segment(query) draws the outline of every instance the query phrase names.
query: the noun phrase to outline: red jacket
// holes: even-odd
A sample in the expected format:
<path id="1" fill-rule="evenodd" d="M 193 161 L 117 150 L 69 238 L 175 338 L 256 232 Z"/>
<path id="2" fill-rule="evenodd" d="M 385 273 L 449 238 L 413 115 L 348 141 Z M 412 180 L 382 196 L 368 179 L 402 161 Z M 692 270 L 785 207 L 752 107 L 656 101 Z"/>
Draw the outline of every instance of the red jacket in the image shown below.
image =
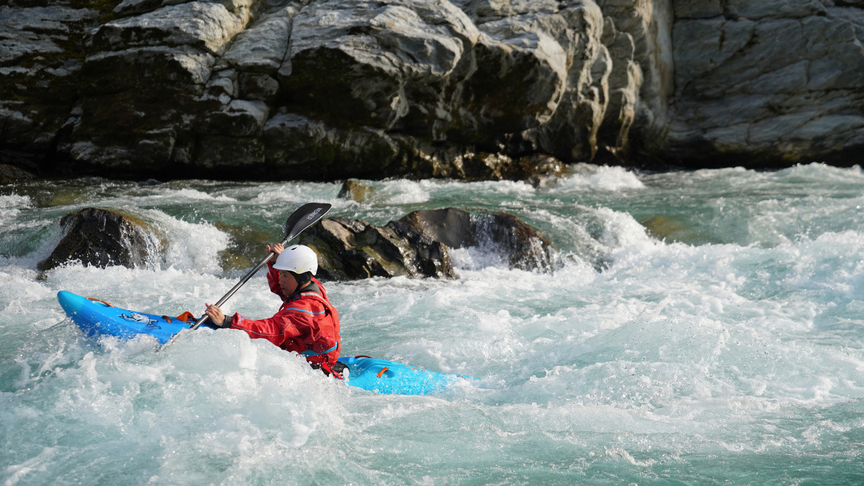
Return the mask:
<path id="1" fill-rule="evenodd" d="M 263 338 L 288 351 L 293 351 L 305 356 L 310 363 L 319 364 L 326 360 L 327 367 L 332 367 L 338 359 L 341 345 L 341 338 L 338 312 L 330 303 L 323 286 L 313 277 L 312 282 L 317 285 L 321 293 L 307 290 L 294 295 L 292 300 L 285 302 L 286 297 L 278 283 L 279 273 L 268 261 L 269 272 L 267 276 L 271 291 L 282 297 L 283 303 L 278 312 L 270 319 L 253 320 L 245 319 L 238 313 L 232 317 L 230 328 L 242 330 L 248 333 L 251 338 Z"/>

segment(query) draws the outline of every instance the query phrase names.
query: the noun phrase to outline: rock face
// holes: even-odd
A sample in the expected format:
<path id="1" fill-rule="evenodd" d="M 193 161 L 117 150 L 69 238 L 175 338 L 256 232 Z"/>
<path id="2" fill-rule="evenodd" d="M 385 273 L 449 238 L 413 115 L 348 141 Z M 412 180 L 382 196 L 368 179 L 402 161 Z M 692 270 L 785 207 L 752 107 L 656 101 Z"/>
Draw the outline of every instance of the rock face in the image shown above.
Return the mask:
<path id="1" fill-rule="evenodd" d="M 864 3 L 848 0 L 300 0 L 10 0 L 0 7 L 0 149 L 23 153 L 43 170 L 92 172 L 119 176 L 341 179 L 398 176 L 485 179 L 530 178 L 522 170 L 532 157 L 551 157 L 564 162 L 673 163 L 693 167 L 717 165 L 776 166 L 819 160 L 848 165 L 860 162 L 864 143 Z"/>
<path id="2" fill-rule="evenodd" d="M 97 23 L 99 12 L 81 5 L 55 4 L 47 6 L 22 4 L 20 8 L 13 8 L 8 1 L 0 7 L 0 146 L 9 149 L 19 149 L 32 157 L 34 162 L 40 162 L 52 153 L 62 127 L 73 112 L 78 93 L 78 79 L 84 60 L 81 51 L 85 31 Z"/>
<path id="3" fill-rule="evenodd" d="M 479 247 L 498 254 L 514 269 L 551 271 L 550 243 L 535 229 L 521 221 L 518 217 L 504 213 L 475 215 L 456 208 L 415 211 L 397 221 L 409 226 L 420 233 L 451 248 Z"/>
<path id="4" fill-rule="evenodd" d="M 0 163 L 0 183 L 14 182 L 20 180 L 34 179 L 36 176 L 14 165 L 4 164 Z"/>
<path id="5" fill-rule="evenodd" d="M 448 248 L 480 247 L 483 251 L 496 253 L 513 268 L 544 271 L 551 270 L 548 241 L 534 229 L 514 216 L 505 214 L 474 215 L 460 209 L 449 209 L 417 211 L 384 226 L 376 226 L 362 221 L 343 218 L 324 219 L 302 234 L 299 239 L 300 243 L 312 247 L 319 256 L 319 270 L 321 278 L 351 280 L 373 277 L 420 276 L 443 278 L 455 278 Z"/>
<path id="6" fill-rule="evenodd" d="M 312 247 L 319 256 L 319 275 L 326 279 L 352 280 L 372 277 L 421 276 L 451 278 L 455 277 L 447 248 L 441 243 L 433 240 L 405 225 L 392 222 L 382 228 L 362 221 L 343 218 L 324 219 L 300 235 L 300 243 Z"/>
<path id="7" fill-rule="evenodd" d="M 64 216 L 60 222 L 64 232 L 64 236 L 49 257 L 38 264 L 39 270 L 49 270 L 69 261 L 79 260 L 83 265 L 103 267 L 114 265 L 122 265 L 132 268 L 145 265 L 148 258 L 153 255 L 155 246 L 147 226 L 137 218 L 104 209 L 88 208 Z"/>
<path id="8" fill-rule="evenodd" d="M 781 166 L 799 162 L 824 161 L 847 165 L 861 162 L 864 149 L 864 6 L 861 2 L 805 0 L 771 0 L 759 2 L 736 0 L 713 2 L 691 0 L 675 2 L 676 21 L 674 25 L 675 93 L 668 139 L 669 154 L 680 160 L 702 159 L 706 164 L 727 165 L 729 159 L 746 160 L 766 166 Z"/>

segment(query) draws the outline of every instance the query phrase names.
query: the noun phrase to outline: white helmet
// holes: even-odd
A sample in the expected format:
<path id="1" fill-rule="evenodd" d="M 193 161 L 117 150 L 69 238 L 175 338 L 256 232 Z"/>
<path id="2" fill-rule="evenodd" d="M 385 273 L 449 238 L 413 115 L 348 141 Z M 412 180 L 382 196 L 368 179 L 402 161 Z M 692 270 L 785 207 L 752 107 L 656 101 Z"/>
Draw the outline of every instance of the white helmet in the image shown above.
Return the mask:
<path id="1" fill-rule="evenodd" d="M 318 266 L 318 261 L 316 253 L 308 246 L 300 245 L 294 245 L 284 249 L 272 266 L 278 270 L 290 271 L 296 274 L 301 274 L 307 272 L 311 272 L 312 276 L 316 274 Z"/>

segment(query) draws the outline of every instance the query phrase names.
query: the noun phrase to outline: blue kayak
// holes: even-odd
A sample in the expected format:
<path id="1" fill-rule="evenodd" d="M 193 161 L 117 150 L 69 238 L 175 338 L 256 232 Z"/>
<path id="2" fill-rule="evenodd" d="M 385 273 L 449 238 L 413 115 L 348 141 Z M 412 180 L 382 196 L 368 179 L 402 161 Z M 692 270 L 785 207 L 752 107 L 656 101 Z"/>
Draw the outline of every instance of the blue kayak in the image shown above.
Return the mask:
<path id="1" fill-rule="evenodd" d="M 162 316 L 121 309 L 101 300 L 85 298 L 67 291 L 59 291 L 58 301 L 66 313 L 87 336 L 102 335 L 114 336 L 124 339 L 131 339 L 141 335 L 153 336 L 160 344 L 164 344 L 181 331 L 190 328 L 195 322 L 194 317 L 187 322 L 181 317 Z M 455 384 L 474 379 L 461 375 L 442 373 L 414 367 L 397 362 L 363 356 L 338 358 L 347 368 L 346 381 L 348 385 L 383 394 L 423 395 L 447 390 Z"/>

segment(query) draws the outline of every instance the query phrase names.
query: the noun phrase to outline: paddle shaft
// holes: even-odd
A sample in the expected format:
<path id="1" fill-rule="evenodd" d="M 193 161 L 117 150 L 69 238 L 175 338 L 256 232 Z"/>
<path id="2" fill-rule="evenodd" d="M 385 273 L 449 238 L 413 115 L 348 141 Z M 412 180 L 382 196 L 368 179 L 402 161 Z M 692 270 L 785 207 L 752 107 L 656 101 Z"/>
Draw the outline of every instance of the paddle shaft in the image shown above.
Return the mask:
<path id="1" fill-rule="evenodd" d="M 313 224 L 322 218 L 329 210 L 332 205 L 325 203 L 308 203 L 297 209 L 288 219 L 285 226 L 286 232 L 286 237 L 281 243 L 283 246 Z M 276 252 L 271 250 L 265 258 L 249 272 L 227 293 L 214 305 L 220 307 L 260 270 Z M 205 314 L 191 327 L 192 331 L 196 329 L 210 318 Z"/>
<path id="2" fill-rule="evenodd" d="M 271 250 L 266 257 L 249 272 L 230 290 L 221 298 L 217 302 L 214 306 L 220 307 L 244 285 L 271 259 L 275 252 Z M 205 314 L 195 323 L 191 329 L 195 330 L 210 318 Z M 288 237 L 280 243 L 284 246 L 289 241 Z"/>

